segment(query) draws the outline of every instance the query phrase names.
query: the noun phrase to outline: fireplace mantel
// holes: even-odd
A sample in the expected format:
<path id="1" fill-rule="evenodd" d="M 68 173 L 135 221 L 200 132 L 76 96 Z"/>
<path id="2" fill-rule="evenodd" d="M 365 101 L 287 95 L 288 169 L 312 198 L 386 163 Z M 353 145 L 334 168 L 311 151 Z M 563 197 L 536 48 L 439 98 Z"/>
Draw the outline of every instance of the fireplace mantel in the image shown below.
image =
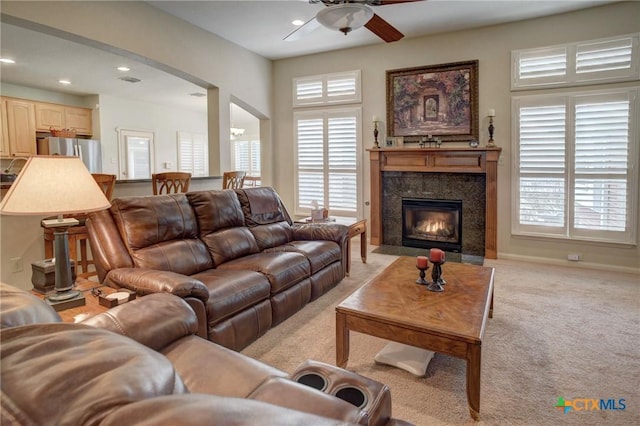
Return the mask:
<path id="1" fill-rule="evenodd" d="M 372 245 L 380 245 L 382 241 L 382 173 L 390 171 L 401 172 L 484 174 L 486 182 L 485 247 L 485 257 L 491 259 L 497 258 L 497 165 L 502 148 L 391 148 L 369 149 L 370 157 L 371 187 L 371 226 L 370 237 Z"/>

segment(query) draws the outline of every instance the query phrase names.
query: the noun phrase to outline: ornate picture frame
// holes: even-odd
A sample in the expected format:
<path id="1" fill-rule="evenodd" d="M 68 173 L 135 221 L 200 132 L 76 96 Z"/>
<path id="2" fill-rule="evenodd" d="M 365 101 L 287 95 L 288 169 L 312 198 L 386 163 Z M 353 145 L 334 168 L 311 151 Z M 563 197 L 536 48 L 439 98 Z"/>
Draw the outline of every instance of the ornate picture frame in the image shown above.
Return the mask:
<path id="1" fill-rule="evenodd" d="M 470 141 L 479 137 L 478 108 L 478 60 L 417 67 L 386 71 L 387 130 L 389 136 L 404 137 L 404 142 L 419 142 L 425 138 L 437 138 L 442 141 Z"/>

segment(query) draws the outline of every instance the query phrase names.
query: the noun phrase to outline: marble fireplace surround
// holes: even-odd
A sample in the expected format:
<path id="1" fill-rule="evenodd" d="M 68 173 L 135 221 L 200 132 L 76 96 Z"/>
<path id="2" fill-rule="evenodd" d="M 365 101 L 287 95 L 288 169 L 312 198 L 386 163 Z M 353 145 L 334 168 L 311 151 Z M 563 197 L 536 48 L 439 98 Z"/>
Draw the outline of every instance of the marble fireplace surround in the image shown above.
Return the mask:
<path id="1" fill-rule="evenodd" d="M 398 223 L 401 219 L 401 205 L 394 207 L 403 197 L 445 199 L 461 199 L 463 203 L 463 253 L 480 255 L 490 259 L 497 259 L 497 163 L 502 148 L 392 148 L 368 149 L 370 156 L 371 184 L 371 215 L 370 238 L 372 245 L 401 245 L 401 229 Z M 400 244 L 390 233 L 400 232 Z M 476 234 L 484 232 L 484 237 Z"/>

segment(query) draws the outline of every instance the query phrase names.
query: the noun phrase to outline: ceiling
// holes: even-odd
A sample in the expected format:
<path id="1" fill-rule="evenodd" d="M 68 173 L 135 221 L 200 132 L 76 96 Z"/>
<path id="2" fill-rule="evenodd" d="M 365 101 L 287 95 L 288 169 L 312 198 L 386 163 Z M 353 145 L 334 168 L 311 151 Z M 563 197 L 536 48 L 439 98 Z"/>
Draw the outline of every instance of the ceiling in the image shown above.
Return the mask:
<path id="1" fill-rule="evenodd" d="M 8 24 L 1 23 L 1 55 L 15 58 L 16 64 L 1 64 L 1 82 L 77 95 L 101 94 L 206 111 L 206 97 L 194 98 L 191 93 L 206 93 L 205 89 L 146 64 L 102 50 Z M 297 28 L 290 23 L 294 19 L 309 20 L 325 6 L 321 4 L 309 4 L 307 0 L 269 1 L 149 1 L 151 5 L 176 16 L 267 58 L 278 59 L 383 42 L 364 27 L 346 35 L 320 26 L 297 41 L 283 41 L 284 37 Z M 431 0 L 373 7 L 375 13 L 399 29 L 408 38 L 441 32 L 465 29 L 560 13 L 613 2 L 612 0 L 587 0 L 537 1 L 525 0 L 493 1 L 478 0 L 458 1 Z M 127 76 L 139 78 L 141 83 L 127 83 L 118 78 Z M 71 79 L 72 85 L 62 87 L 57 81 L 62 78 Z M 123 64 L 131 68 L 130 72 L 120 72 L 115 69 Z M 233 118 L 240 121 L 239 111 Z"/>

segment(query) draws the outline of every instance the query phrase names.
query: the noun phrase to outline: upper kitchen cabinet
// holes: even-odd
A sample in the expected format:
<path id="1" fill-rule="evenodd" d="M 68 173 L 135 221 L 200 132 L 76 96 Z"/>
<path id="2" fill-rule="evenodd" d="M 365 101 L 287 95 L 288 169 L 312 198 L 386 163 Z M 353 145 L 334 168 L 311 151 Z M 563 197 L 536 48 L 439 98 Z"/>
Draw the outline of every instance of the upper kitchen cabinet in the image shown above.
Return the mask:
<path id="1" fill-rule="evenodd" d="M 78 135 L 92 135 L 92 118 L 90 109 L 74 107 L 64 107 L 65 119 L 65 128 L 74 129 Z"/>
<path id="2" fill-rule="evenodd" d="M 64 106 L 60 105 L 36 102 L 35 104 L 36 120 L 36 131 L 47 132 L 52 128 L 61 129 L 65 128 L 65 119 Z"/>
<path id="3" fill-rule="evenodd" d="M 74 130 L 79 135 L 92 135 L 92 125 L 91 110 L 86 108 L 73 107 L 55 104 L 35 102 L 36 118 L 36 127 L 38 132 L 49 132 L 51 128 L 59 130 L 64 129 L 69 129 Z"/>
<path id="4" fill-rule="evenodd" d="M 6 157 L 10 156 L 9 140 L 8 136 L 7 121 L 6 106 L 6 102 L 4 99 L 0 99 L 0 122 L 1 126 L 0 141 L 0 157 Z"/>
<path id="5" fill-rule="evenodd" d="M 33 102 L 26 101 L 18 99 L 10 99 L 8 98 L 2 101 L 6 110 L 6 133 L 8 140 L 9 151 L 7 156 L 30 156 L 36 154 L 36 138 L 35 107 Z M 5 124 L 3 120 L 3 134 Z"/>

